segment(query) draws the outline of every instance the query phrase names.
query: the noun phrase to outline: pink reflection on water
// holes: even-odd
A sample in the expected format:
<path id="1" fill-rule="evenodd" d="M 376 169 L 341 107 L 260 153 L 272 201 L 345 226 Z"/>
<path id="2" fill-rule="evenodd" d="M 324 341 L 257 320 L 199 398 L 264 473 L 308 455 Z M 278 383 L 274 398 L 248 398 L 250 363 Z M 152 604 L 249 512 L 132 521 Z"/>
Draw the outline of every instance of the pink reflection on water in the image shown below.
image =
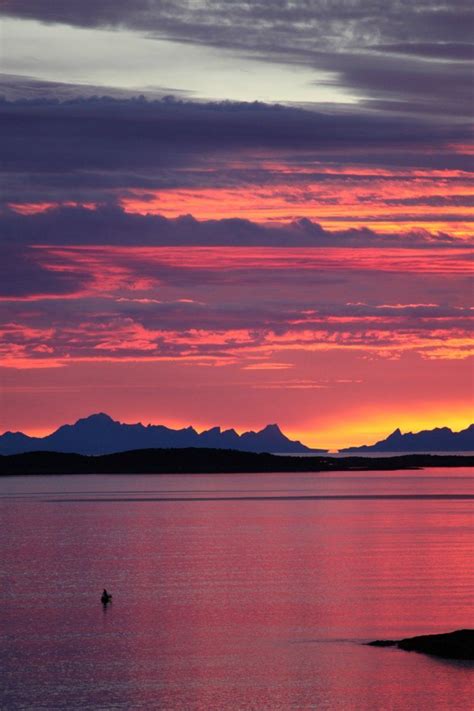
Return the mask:
<path id="1" fill-rule="evenodd" d="M 358 493 L 473 494 L 467 471 L 444 472 L 315 477 L 288 475 L 205 477 L 101 477 L 31 480 L 22 492 L 20 482 L 8 483 L 10 496 L 0 498 L 3 532 L 0 544 L 6 583 L 1 594 L 4 619 L 1 660 L 7 670 L 7 699 L 12 707 L 40 702 L 47 708 L 286 709 L 294 708 L 401 709 L 468 709 L 472 690 L 467 666 L 391 649 L 373 649 L 359 644 L 373 638 L 396 638 L 469 626 L 472 615 L 472 501 L 465 499 L 260 500 L 244 501 L 137 501 L 133 498 L 181 493 L 182 498 L 248 490 L 261 495 L 291 496 L 302 492 L 352 494 Z M 104 612 L 99 599 L 104 585 L 114 594 L 113 603 Z"/>

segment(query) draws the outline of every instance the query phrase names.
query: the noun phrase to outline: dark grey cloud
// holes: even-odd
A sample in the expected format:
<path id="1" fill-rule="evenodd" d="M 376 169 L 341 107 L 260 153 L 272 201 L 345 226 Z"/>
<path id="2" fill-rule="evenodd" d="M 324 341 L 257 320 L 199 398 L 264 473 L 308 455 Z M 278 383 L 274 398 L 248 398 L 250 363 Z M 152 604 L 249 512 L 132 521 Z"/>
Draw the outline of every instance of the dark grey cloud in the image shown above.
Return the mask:
<path id="1" fill-rule="evenodd" d="M 383 202 L 388 205 L 401 206 L 416 206 L 421 205 L 447 207 L 451 206 L 462 207 L 470 207 L 474 206 L 474 195 L 461 194 L 459 195 L 427 195 L 419 197 L 403 198 L 393 198 L 384 200 Z"/>
<path id="2" fill-rule="evenodd" d="M 220 47 L 274 62 L 298 63 L 333 72 L 333 82 L 368 101 L 390 97 L 390 111 L 414 113 L 430 111 L 431 115 L 469 114 L 470 70 L 466 66 L 474 21 L 474 7 L 465 0 L 454 0 L 447 5 L 431 0 L 351 0 L 298 0 L 290 3 L 285 0 L 257 0 L 251 3 L 234 0 L 207 0 L 197 3 L 186 0 L 137 0 L 133 2 L 122 0 L 65 0 L 59 3 L 54 0 L 10 0 L 2 6 L 3 13 L 15 17 L 36 19 L 48 23 L 65 23 L 82 27 L 97 27 L 117 30 L 128 28 L 155 37 Z M 401 74 L 408 83 L 405 91 L 403 82 L 392 82 L 398 61 L 402 63 Z M 453 59 L 462 60 L 463 66 L 454 66 Z"/>
<path id="3" fill-rule="evenodd" d="M 374 44 L 365 48 L 345 48 L 335 52 L 314 50 L 312 63 L 314 67 L 334 73 L 333 78 L 325 81 L 336 86 L 346 86 L 358 97 L 362 106 L 390 114 L 422 115 L 429 114 L 431 119 L 448 123 L 466 119 L 472 114 L 473 104 L 472 82 L 473 74 L 473 62 L 466 60 L 467 43 L 405 42 L 386 45 Z M 449 45 L 450 58 L 445 58 L 446 50 L 441 50 L 441 56 L 428 55 L 438 45 L 442 48 Z M 462 56 L 455 56 L 458 50 Z M 318 86 L 318 78 L 314 83 Z"/>
<path id="4" fill-rule="evenodd" d="M 431 62 L 416 58 L 382 55 L 376 58 L 369 53 L 348 56 L 343 54 L 323 60 L 328 67 L 338 68 L 347 84 L 352 87 L 366 103 L 375 109 L 392 112 L 438 115 L 444 116 L 449 121 L 471 115 L 473 106 L 472 83 L 473 72 L 472 65 L 465 62 Z"/>
<path id="5" fill-rule="evenodd" d="M 224 151 L 235 149 L 279 148 L 283 150 L 328 150 L 332 148 L 381 146 L 408 147 L 421 143 L 425 145 L 470 135 L 465 126 L 438 126 L 426 122 L 380 116 L 360 111 L 314 111 L 263 102 L 190 102 L 171 97 L 149 102 L 143 97 L 124 99 L 93 96 L 67 101 L 32 100 L 0 103 L 0 108 L 4 134 L 5 165 L 11 165 L 14 149 L 8 150 L 8 144 L 19 136 L 24 140 L 41 138 L 36 149 L 32 146 L 16 155 L 14 165 L 34 166 L 38 155 L 47 150 L 50 155 L 53 170 L 60 155 L 63 161 L 75 160 L 73 140 L 80 141 L 87 163 L 99 167 L 110 164 L 116 167 L 129 164 L 136 153 L 135 163 L 143 165 L 145 156 L 155 166 L 162 156 L 149 153 L 149 149 L 158 148 L 162 151 L 169 145 L 163 156 L 170 161 L 170 153 L 178 163 L 183 154 L 204 152 L 210 150 Z M 69 151 L 64 150 L 63 141 L 69 141 Z M 104 151 L 98 150 L 100 144 L 105 141 Z"/>
<path id="6" fill-rule="evenodd" d="M 471 132 L 464 124 L 441 124 L 356 110 L 311 111 L 306 109 L 261 103 L 193 102 L 169 97 L 162 99 L 95 97 L 64 100 L 40 99 L 36 96 L 32 100 L 0 101 L 2 202 L 103 201 L 132 190 L 148 191 L 182 187 L 218 187 L 247 184 L 265 185 L 281 179 L 270 170 L 254 166 L 259 153 L 293 165 L 312 165 L 304 179 L 315 183 L 335 179 L 313 167 L 316 160 L 342 167 L 349 163 L 385 167 L 430 168 L 468 170 L 472 168 L 472 158 L 450 148 L 451 143 L 468 142 Z M 287 173 L 287 183 L 302 181 L 296 173 Z"/>
<path id="7" fill-rule="evenodd" d="M 45 80 L 32 76 L 0 73 L 0 96 L 11 102 L 24 100 L 51 101 L 58 101 L 77 100 L 78 98 L 87 99 L 94 96 L 99 98 L 105 94 L 109 97 L 117 99 L 135 99 L 138 92 L 123 88 L 108 86 L 104 90 L 104 86 L 85 84 L 79 84 Z M 146 97 L 152 99 L 173 96 L 185 98 L 189 98 L 194 92 L 170 87 L 155 87 L 144 92 Z"/>
<path id="8" fill-rule="evenodd" d="M 323 0 L 298 0 L 290 3 L 285 0 L 255 0 L 251 3 L 234 0 L 203 0 L 197 3 L 186 0 L 134 0 L 133 4 L 125 0 L 64 0 L 60 3 L 55 0 L 9 0 L 2 5 L 2 13 L 14 17 L 36 19 L 48 23 L 64 23 L 83 27 L 130 28 L 176 39 L 237 47 L 252 47 L 279 42 L 283 49 L 356 44 L 360 47 L 377 38 L 384 40 L 412 41 L 416 38 L 452 42 L 471 41 L 469 22 L 473 15 L 472 4 L 464 0 L 456 0 L 444 5 L 434 0 L 419 0 L 416 4 L 408 0 Z"/>
<path id="9" fill-rule="evenodd" d="M 10 240 L 1 240 L 0 245 L 0 297 L 9 298 L 27 297 L 31 295 L 51 294 L 58 297 L 70 295 L 79 291 L 90 283 L 90 274 L 86 271 L 76 270 L 72 273 L 67 271 L 56 271 L 42 265 L 38 259 L 38 255 L 25 244 L 16 244 Z"/>
<path id="10" fill-rule="evenodd" d="M 84 207 L 63 207 L 53 208 L 33 215 L 22 215 L 12 211 L 4 211 L 0 216 L 1 244 L 8 245 L 12 244 L 34 246 L 42 245 L 87 246 L 101 245 L 118 246 L 252 246 L 297 247 L 418 247 L 466 247 L 466 241 L 453 238 L 446 234 L 432 234 L 423 230 L 396 234 L 383 234 L 364 227 L 332 231 L 325 230 L 317 223 L 305 218 L 286 224 L 262 224 L 238 218 L 199 221 L 190 215 L 169 219 L 159 215 L 144 215 L 126 212 L 118 206 L 105 205 L 92 210 Z"/>
<path id="11" fill-rule="evenodd" d="M 370 49 L 382 53 L 405 55 L 431 59 L 445 59 L 459 61 L 472 61 L 474 58 L 474 44 L 465 42 L 453 43 L 455 42 L 399 42 L 399 43 L 372 45 Z"/>
<path id="12" fill-rule="evenodd" d="M 208 289 L 216 285 L 251 286 L 253 290 L 267 280 L 274 280 L 271 269 L 266 274 L 264 265 L 257 269 L 210 270 L 204 267 L 178 266 L 150 259 L 148 252 L 137 252 L 129 248 L 179 247 L 275 247 L 283 249 L 293 247 L 315 248 L 315 253 L 322 248 L 355 248 L 374 247 L 388 250 L 403 247 L 422 249 L 465 249 L 469 243 L 443 234 L 434 235 L 421 231 L 393 234 L 382 234 L 365 227 L 333 231 L 326 231 L 318 224 L 307 219 L 279 225 L 263 225 L 248 220 L 234 219 L 199 221 L 190 216 L 170 219 L 160 216 L 129 214 L 117 206 L 107 205 L 94 210 L 81 207 L 62 207 L 31 215 L 22 215 L 10 210 L 0 213 L 0 298 L 26 298 L 31 296 L 64 297 L 98 289 L 98 280 L 104 279 L 104 290 L 107 290 L 109 263 L 124 275 L 113 289 L 124 289 L 128 297 L 134 282 L 142 280 L 153 285 L 167 285 L 193 295 L 197 287 L 204 289 L 203 300 L 208 301 Z M 303 271 L 297 285 L 314 288 L 315 284 L 341 284 L 341 276 L 324 270 Z M 102 246 L 106 250 L 97 254 L 99 266 L 91 270 L 91 254 L 84 251 L 84 264 L 75 249 Z M 297 293 L 292 270 L 278 273 L 278 282 L 282 289 L 287 282 L 290 292 Z"/>

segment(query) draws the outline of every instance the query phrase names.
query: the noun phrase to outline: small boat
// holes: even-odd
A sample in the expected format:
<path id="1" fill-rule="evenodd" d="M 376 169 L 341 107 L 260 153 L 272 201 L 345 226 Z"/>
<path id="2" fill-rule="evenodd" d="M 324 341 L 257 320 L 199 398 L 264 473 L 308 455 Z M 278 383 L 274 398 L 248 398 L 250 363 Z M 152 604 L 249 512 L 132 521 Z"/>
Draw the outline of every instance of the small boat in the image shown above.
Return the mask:
<path id="1" fill-rule="evenodd" d="M 101 599 L 101 601 L 104 605 L 112 601 L 112 595 L 104 591 L 102 594 Z"/>

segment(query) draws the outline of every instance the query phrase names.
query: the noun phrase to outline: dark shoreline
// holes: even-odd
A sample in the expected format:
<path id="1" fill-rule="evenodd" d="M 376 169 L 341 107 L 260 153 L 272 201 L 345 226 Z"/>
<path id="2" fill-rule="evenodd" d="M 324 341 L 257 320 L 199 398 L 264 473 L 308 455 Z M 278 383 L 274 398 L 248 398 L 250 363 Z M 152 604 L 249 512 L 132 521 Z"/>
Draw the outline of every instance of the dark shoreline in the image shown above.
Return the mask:
<path id="1" fill-rule="evenodd" d="M 398 456 L 373 458 L 354 456 L 335 458 L 322 456 L 306 457 L 297 457 L 219 449 L 186 448 L 182 449 L 155 449 L 135 450 L 106 455 L 90 456 L 71 453 L 47 452 L 43 451 L 12 455 L 0 455 L 0 476 L 91 474 L 141 474 L 254 473 L 329 472 L 334 471 L 413 470 L 429 467 L 451 467 L 474 466 L 474 456 L 418 454 L 407 454 Z"/>
<path id="2" fill-rule="evenodd" d="M 448 633 L 424 635 L 398 640 L 377 640 L 367 643 L 368 646 L 379 647 L 395 647 L 407 651 L 413 651 L 450 659 L 474 661 L 474 630 L 470 629 L 463 629 Z"/>

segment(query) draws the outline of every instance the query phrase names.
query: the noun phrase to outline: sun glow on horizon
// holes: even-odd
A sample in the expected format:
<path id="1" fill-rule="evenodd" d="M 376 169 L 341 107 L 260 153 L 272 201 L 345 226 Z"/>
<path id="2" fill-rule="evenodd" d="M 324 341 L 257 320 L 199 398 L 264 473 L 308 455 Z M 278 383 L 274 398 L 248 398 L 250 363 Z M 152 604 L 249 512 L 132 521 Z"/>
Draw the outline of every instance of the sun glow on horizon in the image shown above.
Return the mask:
<path id="1" fill-rule="evenodd" d="M 465 404 L 461 404 L 455 413 L 445 414 L 441 405 L 437 410 L 427 412 L 420 408 L 418 412 L 393 411 L 382 416 L 378 413 L 355 413 L 344 426 L 327 424 L 322 423 L 318 428 L 301 430 L 292 428 L 284 431 L 291 439 L 299 439 L 302 443 L 312 447 L 323 447 L 332 451 L 351 446 L 371 445 L 386 438 L 398 428 L 404 434 L 411 432 L 416 433 L 437 428 L 448 427 L 454 432 L 458 432 L 470 426 L 474 420 L 471 408 Z"/>

